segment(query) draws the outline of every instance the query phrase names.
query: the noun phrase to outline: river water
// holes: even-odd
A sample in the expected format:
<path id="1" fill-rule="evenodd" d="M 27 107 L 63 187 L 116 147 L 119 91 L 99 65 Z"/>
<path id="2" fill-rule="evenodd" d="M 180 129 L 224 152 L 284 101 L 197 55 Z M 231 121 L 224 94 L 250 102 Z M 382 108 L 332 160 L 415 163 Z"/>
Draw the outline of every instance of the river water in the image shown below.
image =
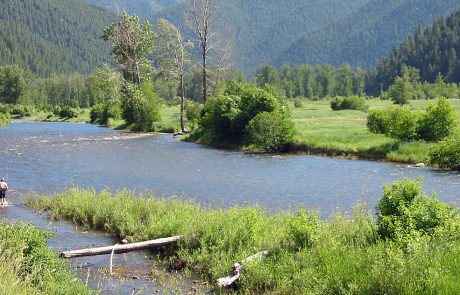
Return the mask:
<path id="1" fill-rule="evenodd" d="M 194 200 L 207 206 L 223 207 L 257 205 L 271 212 L 301 208 L 313 208 L 321 211 L 323 217 L 327 218 L 336 210 L 349 214 L 352 207 L 359 202 L 365 202 L 373 209 L 382 194 L 384 184 L 406 177 L 423 177 L 423 187 L 428 194 L 439 193 L 440 199 L 460 205 L 460 174 L 427 168 L 414 168 L 409 165 L 368 161 L 354 161 L 302 155 L 272 155 L 250 154 L 213 149 L 200 145 L 174 140 L 171 135 L 134 135 L 87 124 L 19 122 L 0 128 L 0 176 L 6 177 L 11 190 L 8 195 L 9 201 L 20 205 L 20 196 L 27 192 L 52 193 L 76 185 L 82 188 L 107 188 L 113 191 L 126 188 L 139 192 L 150 191 L 161 197 L 174 196 Z M 99 233 L 87 233 L 65 223 L 52 224 L 57 236 L 49 245 L 57 250 L 87 247 L 93 244 L 110 245 L 116 241 Z M 15 220 L 29 220 L 44 228 L 48 221 L 22 206 L 1 208 L 0 217 Z M 120 294 L 126 294 L 138 285 L 119 282 L 103 283 L 99 280 L 91 279 L 89 284 L 111 295 L 114 289 L 120 290 Z M 97 267 L 107 265 L 108 260 L 93 259 L 80 263 Z M 130 257 L 131 263 L 146 264 L 146 259 Z M 151 289 L 147 282 L 142 282 Z"/>

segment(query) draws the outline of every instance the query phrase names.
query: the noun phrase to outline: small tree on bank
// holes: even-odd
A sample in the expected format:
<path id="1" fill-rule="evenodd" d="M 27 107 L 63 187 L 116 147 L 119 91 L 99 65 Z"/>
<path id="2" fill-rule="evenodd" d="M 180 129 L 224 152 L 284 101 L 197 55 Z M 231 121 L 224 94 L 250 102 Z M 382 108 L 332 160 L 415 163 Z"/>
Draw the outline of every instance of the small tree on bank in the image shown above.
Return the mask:
<path id="1" fill-rule="evenodd" d="M 157 45 L 155 49 L 159 71 L 159 75 L 164 78 L 164 80 L 174 88 L 178 89 L 178 93 L 180 98 L 180 123 L 182 132 L 186 132 L 185 123 L 185 110 L 186 104 L 184 78 L 185 70 L 185 66 L 190 63 L 189 57 L 188 48 L 192 47 L 192 43 L 184 41 L 182 36 L 177 27 L 173 25 L 165 19 L 159 19 L 156 32 L 156 43 Z"/>

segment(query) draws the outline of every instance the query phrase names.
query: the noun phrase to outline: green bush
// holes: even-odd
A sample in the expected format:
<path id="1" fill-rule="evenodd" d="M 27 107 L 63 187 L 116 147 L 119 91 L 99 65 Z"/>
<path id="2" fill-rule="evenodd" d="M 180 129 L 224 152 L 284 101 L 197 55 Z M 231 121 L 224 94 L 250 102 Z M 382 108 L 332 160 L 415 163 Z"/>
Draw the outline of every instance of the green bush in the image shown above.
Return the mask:
<path id="1" fill-rule="evenodd" d="M 448 168 L 460 170 L 460 133 L 450 137 L 445 140 L 430 150 L 429 156 L 430 160 L 430 163 L 434 164 L 442 168 Z"/>
<path id="2" fill-rule="evenodd" d="M 127 123 L 132 125 L 133 130 L 138 131 L 149 131 L 153 130 L 153 123 L 159 121 L 161 117 L 160 114 L 158 101 L 152 88 L 150 85 L 144 84 L 140 86 L 132 84 L 129 84 L 124 91 L 122 101 L 122 110 L 123 118 Z"/>
<path id="3" fill-rule="evenodd" d="M 312 211 L 308 211 L 301 209 L 298 211 L 296 216 L 291 218 L 288 223 L 288 232 L 293 244 L 294 248 L 307 248 L 312 246 L 319 241 L 320 236 L 322 231 L 323 223 L 320 219 L 318 213 Z"/>
<path id="4" fill-rule="evenodd" d="M 420 114 L 400 107 L 392 107 L 386 110 L 378 110 L 370 112 L 368 116 L 367 128 L 370 132 L 384 134 L 391 137 L 406 141 L 415 140 L 419 138 L 418 132 L 419 128 L 419 122 Z"/>
<path id="5" fill-rule="evenodd" d="M 70 106 L 65 106 L 60 110 L 59 117 L 64 118 L 74 118 L 78 117 L 79 112 L 78 109 L 73 108 Z"/>
<path id="6" fill-rule="evenodd" d="M 198 126 L 201 115 L 201 111 L 202 112 L 204 107 L 202 104 L 195 102 L 191 101 L 187 101 L 185 111 L 186 118 L 188 123 L 189 127 L 192 131 L 193 130 Z"/>
<path id="7" fill-rule="evenodd" d="M 289 144 L 293 143 L 294 131 L 294 124 L 284 113 L 278 112 L 264 112 L 257 115 L 250 121 L 245 130 L 245 137 L 246 143 L 260 149 L 272 152 L 282 152 L 287 150 Z"/>
<path id="8" fill-rule="evenodd" d="M 427 108 L 426 113 L 422 117 L 420 121 L 420 129 L 419 131 L 420 137 L 426 141 L 431 141 L 435 142 L 440 141 L 447 137 L 451 135 L 457 130 L 458 122 L 455 112 L 454 108 L 449 102 L 446 98 L 439 98 L 437 105 L 430 104 Z"/>
<path id="9" fill-rule="evenodd" d="M 29 117 L 33 114 L 35 110 L 34 107 L 25 105 L 17 104 L 6 105 L 6 111 L 7 111 L 14 117 L 24 118 L 25 117 Z"/>
<path id="10" fill-rule="evenodd" d="M 388 124 L 389 121 L 388 116 L 388 112 L 384 110 L 374 110 L 369 113 L 367 117 L 367 126 L 368 130 L 372 133 L 381 134 L 387 134 Z"/>
<path id="11" fill-rule="evenodd" d="M 241 136 L 242 129 L 239 125 L 239 121 L 240 111 L 239 106 L 240 102 L 240 98 L 236 96 L 222 95 L 209 99 L 204 107 L 200 123 L 200 127 L 207 133 L 211 140 L 219 140 L 238 141 Z"/>
<path id="12" fill-rule="evenodd" d="M 363 97 L 356 96 L 352 96 L 350 97 L 338 97 L 334 98 L 331 102 L 331 109 L 335 111 L 342 110 L 354 110 L 367 111 L 368 107 L 367 105 L 366 107 L 366 99 Z"/>
<path id="13" fill-rule="evenodd" d="M 10 122 L 10 118 L 9 114 L 0 113 L 0 126 L 8 125 Z"/>
<path id="14" fill-rule="evenodd" d="M 445 234 L 452 235 L 457 234 L 460 224 L 459 220 L 458 209 L 451 205 L 439 201 L 435 196 L 429 197 L 423 194 L 421 187 L 421 178 L 416 180 L 406 179 L 393 183 L 392 186 L 386 186 L 383 195 L 377 206 L 377 222 L 379 232 L 382 238 L 401 241 L 426 235 L 432 236 L 436 234 Z"/>
<path id="15" fill-rule="evenodd" d="M 294 101 L 294 108 L 302 108 L 303 106 L 303 104 L 302 99 L 298 98 L 295 98 Z"/>
<path id="16" fill-rule="evenodd" d="M 108 127 L 110 118 L 113 121 L 118 120 L 122 118 L 122 114 L 121 101 L 118 99 L 113 99 L 103 103 L 94 105 L 90 112 L 90 119 L 91 123 L 104 125 Z"/>

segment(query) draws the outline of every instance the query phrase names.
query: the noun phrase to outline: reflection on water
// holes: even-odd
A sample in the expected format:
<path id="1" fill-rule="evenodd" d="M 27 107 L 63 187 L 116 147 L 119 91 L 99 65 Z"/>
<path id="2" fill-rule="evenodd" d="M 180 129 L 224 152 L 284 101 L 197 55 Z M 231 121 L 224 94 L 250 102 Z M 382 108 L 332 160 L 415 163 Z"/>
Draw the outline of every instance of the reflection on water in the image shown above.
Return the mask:
<path id="1" fill-rule="evenodd" d="M 0 173 L 8 178 L 11 187 L 17 190 L 51 193 L 73 185 L 81 187 L 108 188 L 112 190 L 123 188 L 134 189 L 138 192 L 152 191 L 161 196 L 175 195 L 196 200 L 204 204 L 218 206 L 245 205 L 258 205 L 270 211 L 302 207 L 318 209 L 326 216 L 335 210 L 348 211 L 359 201 L 366 201 L 373 208 L 381 194 L 383 185 L 404 177 L 424 176 L 424 188 L 428 193 L 439 192 L 441 199 L 459 203 L 460 177 L 457 172 L 440 172 L 427 168 L 412 168 L 407 165 L 366 161 L 352 161 L 310 156 L 287 156 L 257 155 L 211 149 L 195 144 L 174 141 L 170 135 L 150 136 L 137 136 L 86 124 L 52 123 L 22 123 L 0 128 L 0 143 L 3 147 L 0 151 Z"/>

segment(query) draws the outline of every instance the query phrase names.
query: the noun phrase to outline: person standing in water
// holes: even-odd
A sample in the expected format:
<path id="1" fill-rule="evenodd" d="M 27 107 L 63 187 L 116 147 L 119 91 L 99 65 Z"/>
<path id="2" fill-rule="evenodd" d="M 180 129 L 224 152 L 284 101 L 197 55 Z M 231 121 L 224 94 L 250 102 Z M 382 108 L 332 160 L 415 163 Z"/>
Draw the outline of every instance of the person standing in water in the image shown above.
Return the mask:
<path id="1" fill-rule="evenodd" d="M 7 203 L 5 199 L 6 197 L 6 191 L 8 190 L 8 186 L 4 178 L 2 176 L 0 179 L 0 205 L 7 205 Z"/>

